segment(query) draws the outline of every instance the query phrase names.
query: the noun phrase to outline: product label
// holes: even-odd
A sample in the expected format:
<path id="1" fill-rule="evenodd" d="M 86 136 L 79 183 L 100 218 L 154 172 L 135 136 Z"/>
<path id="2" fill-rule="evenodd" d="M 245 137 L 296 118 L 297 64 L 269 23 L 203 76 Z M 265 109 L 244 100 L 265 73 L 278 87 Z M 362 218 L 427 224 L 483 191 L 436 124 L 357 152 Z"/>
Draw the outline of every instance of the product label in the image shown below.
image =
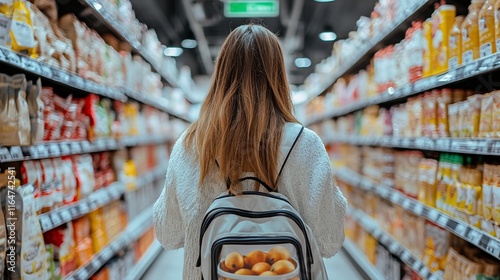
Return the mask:
<path id="1" fill-rule="evenodd" d="M 454 56 L 456 57 L 451 57 L 448 62 L 449 66 L 449 69 L 455 68 L 455 67 L 459 66 L 459 65 L 458 61 L 459 63 L 458 57 Z"/>
<path id="2" fill-rule="evenodd" d="M 487 56 L 492 54 L 492 44 L 490 43 L 485 43 L 487 44 L 483 44 L 480 48 L 480 56 L 483 57 Z"/>
<path id="3" fill-rule="evenodd" d="M 474 51 L 470 50 L 465 52 L 462 54 L 462 59 L 464 64 L 467 64 L 472 62 L 473 60 L 473 52 Z"/>
<path id="4" fill-rule="evenodd" d="M 0 46 L 8 46 L 6 45 L 10 44 L 10 38 L 9 31 L 10 33 L 11 23 L 13 21 L 2 14 L 0 14 Z"/>
<path id="5" fill-rule="evenodd" d="M 34 47 L 35 45 L 33 30 L 30 25 L 24 22 L 17 21 L 13 21 L 12 24 L 12 31 L 17 43 L 19 46 L 28 47 Z"/>

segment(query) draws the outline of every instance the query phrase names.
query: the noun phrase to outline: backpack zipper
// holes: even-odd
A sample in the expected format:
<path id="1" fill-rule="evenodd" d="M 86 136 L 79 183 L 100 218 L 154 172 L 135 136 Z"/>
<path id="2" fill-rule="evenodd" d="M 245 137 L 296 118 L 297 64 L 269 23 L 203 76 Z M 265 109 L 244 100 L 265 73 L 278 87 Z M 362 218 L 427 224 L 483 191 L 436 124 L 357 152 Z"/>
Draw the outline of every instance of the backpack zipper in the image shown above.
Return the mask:
<path id="1" fill-rule="evenodd" d="M 306 240 L 306 250 L 308 258 L 307 259 L 308 267 L 309 269 L 314 262 L 310 246 L 308 235 L 304 224 L 301 220 L 296 214 L 286 210 L 256 211 L 247 211 L 239 209 L 226 207 L 220 207 L 212 210 L 206 215 L 203 221 L 200 233 L 199 248 L 199 257 L 197 263 L 197 267 L 201 266 L 201 249 L 203 237 L 207 229 L 210 224 L 216 217 L 227 214 L 233 214 L 244 217 L 251 218 L 267 218 L 275 216 L 284 216 L 292 219 L 299 227 L 303 233 Z"/>
<path id="2" fill-rule="evenodd" d="M 267 193 L 255 191 L 244 191 L 240 194 L 243 195 L 258 195 L 272 198 L 281 200 L 291 205 L 291 204 L 287 199 L 274 195 Z M 228 194 L 226 195 L 220 196 L 214 199 L 214 201 L 220 199 L 229 197 L 233 197 L 236 195 Z"/>
<path id="3" fill-rule="evenodd" d="M 300 268 L 301 279 L 307 280 L 308 279 L 306 276 L 307 271 L 309 271 L 309 277 L 311 272 L 304 265 L 304 261 L 303 256 L 302 247 L 299 241 L 292 237 L 286 236 L 266 237 L 249 236 L 245 237 L 224 237 L 217 240 L 212 244 L 211 253 L 212 270 L 211 268 L 212 275 L 212 279 L 218 279 L 217 271 L 218 263 L 219 265 L 218 257 L 220 254 L 223 245 L 231 244 L 232 245 L 244 245 L 253 244 L 262 245 L 283 244 L 290 243 L 296 248 L 298 256 L 298 260 Z"/>

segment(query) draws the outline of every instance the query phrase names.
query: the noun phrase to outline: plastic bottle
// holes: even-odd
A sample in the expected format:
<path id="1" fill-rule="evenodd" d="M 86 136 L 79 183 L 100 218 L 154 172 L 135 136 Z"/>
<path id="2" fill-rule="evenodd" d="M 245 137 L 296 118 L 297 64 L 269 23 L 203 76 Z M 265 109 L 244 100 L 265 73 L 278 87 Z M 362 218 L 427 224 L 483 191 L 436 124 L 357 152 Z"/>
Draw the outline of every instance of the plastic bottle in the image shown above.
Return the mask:
<path id="1" fill-rule="evenodd" d="M 424 42 L 423 61 L 423 71 L 422 76 L 425 77 L 431 76 L 433 73 L 433 66 L 431 57 L 432 49 L 432 23 L 431 19 L 427 19 L 422 25 L 423 29 Z"/>
<path id="2" fill-rule="evenodd" d="M 449 53 L 448 68 L 451 69 L 456 67 L 462 64 L 462 40 L 461 27 L 464 20 L 464 16 L 458 16 L 455 18 L 455 22 L 450 32 L 449 43 Z"/>
<path id="3" fill-rule="evenodd" d="M 452 5 L 446 5 L 442 0 L 442 5 L 436 10 L 432 17 L 433 26 L 432 31 L 432 39 L 433 47 L 432 58 L 434 65 L 435 70 L 434 74 L 439 74 L 443 72 L 448 70 L 449 46 L 449 38 L 450 32 L 453 26 L 456 13 L 456 8 Z"/>
<path id="4" fill-rule="evenodd" d="M 471 63 L 474 60 L 480 58 L 479 47 L 479 26 L 478 22 L 479 18 L 479 12 L 486 0 L 473 0 L 469 8 L 469 13 L 464 20 L 462 27 L 462 60 L 463 64 Z"/>
<path id="5" fill-rule="evenodd" d="M 487 56 L 496 53 L 495 24 L 495 15 L 494 6 L 497 1 L 495 0 L 487 0 L 483 6 L 479 13 L 479 25 L 480 47 L 480 57 Z"/>

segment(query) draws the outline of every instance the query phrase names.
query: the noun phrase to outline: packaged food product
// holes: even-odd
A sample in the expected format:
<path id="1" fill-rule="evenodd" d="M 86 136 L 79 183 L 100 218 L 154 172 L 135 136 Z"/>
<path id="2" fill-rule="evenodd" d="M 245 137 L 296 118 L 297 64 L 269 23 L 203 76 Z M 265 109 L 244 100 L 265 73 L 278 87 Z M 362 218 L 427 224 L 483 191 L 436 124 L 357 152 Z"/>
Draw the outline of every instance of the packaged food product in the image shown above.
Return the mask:
<path id="1" fill-rule="evenodd" d="M 493 97 L 493 93 L 489 93 L 484 95 L 481 99 L 480 121 L 479 128 L 479 132 L 478 136 L 481 137 L 487 137 L 491 136 L 492 122 Z"/>
<path id="2" fill-rule="evenodd" d="M 468 182 L 467 196 L 465 206 L 465 210 L 470 214 L 475 215 L 477 214 L 480 200 L 482 204 L 482 196 L 481 198 L 482 190 L 482 173 L 479 169 L 475 168 L 470 171 L 470 182 Z M 482 212 L 482 207 L 481 210 Z"/>
<path id="3" fill-rule="evenodd" d="M 33 57 L 37 57 L 36 48 L 36 43 L 34 37 L 32 18 L 31 11 L 31 3 L 26 1 L 20 0 L 14 0 L 13 4 L 13 11 L 11 27 L 10 33 L 11 45 L 11 49 L 18 52 L 24 52 Z"/>
<path id="4" fill-rule="evenodd" d="M 492 114 L 491 129 L 492 133 L 492 137 L 499 138 L 500 136 L 500 91 L 495 91 L 492 95 L 493 97 Z"/>
<path id="5" fill-rule="evenodd" d="M 11 27 L 12 17 L 12 0 L 5 0 L 0 2 L 0 46 L 6 46 L 11 44 L 10 39 L 10 35 L 9 35 Z"/>
<path id="6" fill-rule="evenodd" d="M 493 173 L 496 168 L 494 165 L 486 164 L 485 163 L 484 168 L 482 187 L 482 191 L 483 215 L 484 219 L 488 220 L 492 220 L 493 201 L 493 197 L 494 179 L 494 175 Z"/>
<path id="7" fill-rule="evenodd" d="M 461 27 L 465 16 L 458 16 L 455 18 L 455 22 L 450 32 L 449 43 L 449 53 L 448 68 L 451 69 L 456 67 L 462 64 L 462 40 Z"/>
<path id="8" fill-rule="evenodd" d="M 473 95 L 468 98 L 468 112 L 467 116 L 468 120 L 468 125 L 467 132 L 465 136 L 468 137 L 478 137 L 479 131 L 480 121 L 481 105 L 481 101 L 482 95 Z"/>
<path id="9" fill-rule="evenodd" d="M 448 70 L 449 48 L 450 50 L 449 43 L 450 32 L 455 20 L 456 10 L 455 6 L 451 5 L 442 5 L 433 13 L 432 18 L 433 25 L 432 30 L 432 43 L 433 41 L 432 56 L 434 74 L 439 74 L 443 72 Z"/>
<path id="10" fill-rule="evenodd" d="M 479 28 L 480 50 L 480 57 L 488 56 L 496 52 L 495 25 L 494 6 L 497 0 L 487 0 L 484 4 L 482 8 L 479 13 Z"/>
<path id="11" fill-rule="evenodd" d="M 24 74 L 18 74 L 11 77 L 0 73 L 0 145 L 10 146 L 21 145 L 29 145 L 31 138 L 31 129 L 28 105 L 26 101 L 26 80 Z"/>
<path id="12" fill-rule="evenodd" d="M 432 34 L 432 26 L 433 24 L 431 19 L 427 19 L 423 24 L 422 26 L 424 39 L 423 58 L 423 68 L 422 77 L 426 77 L 430 76 L 434 74 L 433 68 L 432 51 L 433 53 Z"/>
<path id="13" fill-rule="evenodd" d="M 493 178 L 493 189 L 492 187 L 493 195 L 493 204 L 492 213 L 493 219 L 497 225 L 500 225 L 500 165 L 496 165 L 493 169 L 494 173 Z"/>
<path id="14" fill-rule="evenodd" d="M 44 238 L 46 243 L 53 245 L 54 251 L 54 259 L 58 262 L 61 276 L 66 276 L 77 268 L 76 264 L 75 251 L 75 243 L 73 239 L 73 230 L 72 223 L 68 223 L 68 224 L 60 226 L 56 228 L 44 233 Z"/>
<path id="15" fill-rule="evenodd" d="M 499 29 L 500 23 L 500 2 L 498 1 L 496 1 L 494 7 L 494 11 L 495 27 L 495 32 L 496 46 L 500 46 L 500 27 Z"/>
<path id="16" fill-rule="evenodd" d="M 448 111 L 448 107 L 452 100 L 452 93 L 451 89 L 445 89 L 440 90 L 440 93 L 437 93 L 437 136 L 442 137 L 449 137 L 450 133 L 449 128 Z"/>
<path id="17" fill-rule="evenodd" d="M 77 180 L 77 194 L 78 200 L 88 197 L 92 192 L 94 190 L 95 182 L 94 172 L 92 164 L 92 157 L 88 154 L 84 154 L 86 155 L 81 155 L 73 157 L 73 162 L 74 172 L 76 176 Z"/>
<path id="18" fill-rule="evenodd" d="M 70 157 L 62 157 L 62 164 L 60 172 L 63 174 L 63 179 L 62 183 L 63 189 L 63 204 L 69 204 L 77 200 L 77 183 L 75 175 L 73 171 L 73 163 Z"/>
<path id="19" fill-rule="evenodd" d="M 462 25 L 462 58 L 463 64 L 471 63 L 474 60 L 480 58 L 479 47 L 479 25 L 478 27 L 479 12 L 486 0 L 472 0 L 471 4 L 469 7 L 469 13 L 465 18 Z"/>
<path id="20" fill-rule="evenodd" d="M 44 122 L 43 117 L 44 105 L 40 98 L 41 90 L 41 81 L 39 78 L 34 85 L 29 81 L 27 88 L 27 101 L 28 105 L 31 124 L 31 145 L 42 141 L 44 133 Z"/>

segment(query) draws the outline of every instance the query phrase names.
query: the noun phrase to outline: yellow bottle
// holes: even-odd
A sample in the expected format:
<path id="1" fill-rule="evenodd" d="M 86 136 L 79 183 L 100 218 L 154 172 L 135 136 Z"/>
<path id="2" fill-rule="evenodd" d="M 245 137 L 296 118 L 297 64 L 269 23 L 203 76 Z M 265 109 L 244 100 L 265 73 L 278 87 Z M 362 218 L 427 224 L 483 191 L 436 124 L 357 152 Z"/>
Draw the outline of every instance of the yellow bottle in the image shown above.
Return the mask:
<path id="1" fill-rule="evenodd" d="M 457 16 L 454 24 L 450 33 L 449 42 L 449 53 L 448 68 L 451 69 L 456 67 L 462 64 L 462 42 L 461 27 L 465 16 Z"/>
<path id="2" fill-rule="evenodd" d="M 497 0 L 494 6 L 494 10 L 495 26 L 495 33 L 496 45 L 499 46 L 500 46 L 500 0 Z"/>
<path id="3" fill-rule="evenodd" d="M 462 27 L 462 60 L 463 64 L 467 64 L 480 57 L 479 48 L 479 28 L 478 24 L 479 16 L 479 12 L 486 0 L 473 0 L 469 8 L 469 13 L 464 20 Z"/>
<path id="4" fill-rule="evenodd" d="M 422 76 L 425 77 L 431 76 L 433 73 L 433 68 L 431 56 L 432 50 L 432 23 L 431 19 L 427 19 L 422 25 L 424 38 L 425 42 L 424 43 L 423 64 L 423 71 Z"/>
<path id="5" fill-rule="evenodd" d="M 453 26 L 456 13 L 456 8 L 452 5 L 441 5 L 435 12 L 432 16 L 432 60 L 434 65 L 433 69 L 435 69 L 434 74 L 439 74 L 443 72 L 448 70 L 449 46 L 449 38 L 450 32 Z"/>
<path id="6" fill-rule="evenodd" d="M 487 0 L 483 6 L 479 13 L 479 25 L 480 47 L 480 57 L 487 56 L 496 53 L 495 24 L 495 15 L 494 6 L 497 0 Z"/>

